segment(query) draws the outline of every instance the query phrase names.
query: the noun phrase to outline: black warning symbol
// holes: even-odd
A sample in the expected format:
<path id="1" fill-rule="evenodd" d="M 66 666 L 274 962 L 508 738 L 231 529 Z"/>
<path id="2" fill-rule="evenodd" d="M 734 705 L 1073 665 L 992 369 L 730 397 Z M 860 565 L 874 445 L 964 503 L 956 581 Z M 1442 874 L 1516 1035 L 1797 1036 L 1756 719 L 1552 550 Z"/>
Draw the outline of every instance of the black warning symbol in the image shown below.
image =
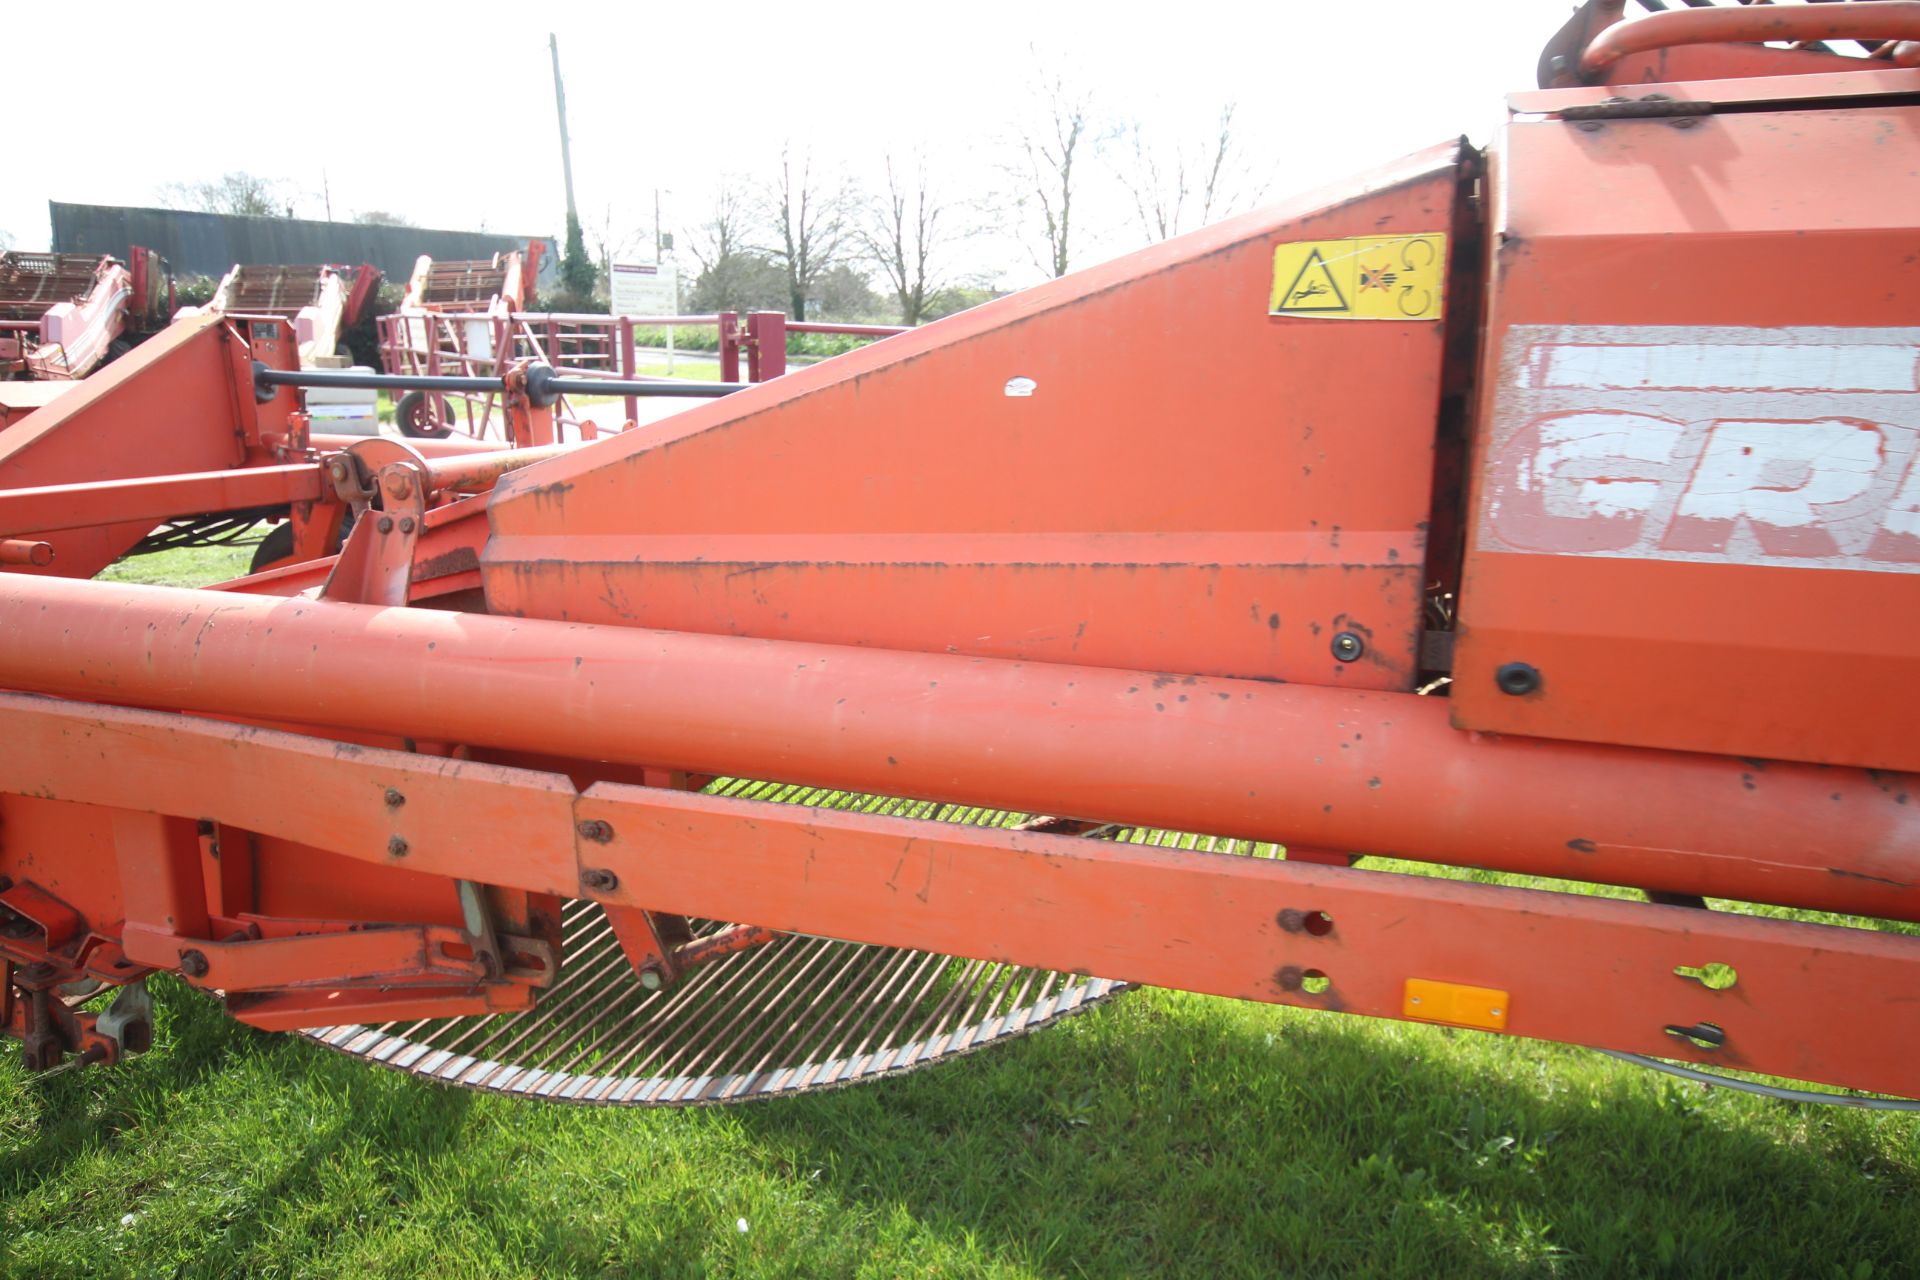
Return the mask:
<path id="1" fill-rule="evenodd" d="M 1272 308 L 1277 311 L 1349 311 L 1350 305 L 1319 250 L 1316 246 L 1307 254 L 1286 290 L 1275 297 Z"/>

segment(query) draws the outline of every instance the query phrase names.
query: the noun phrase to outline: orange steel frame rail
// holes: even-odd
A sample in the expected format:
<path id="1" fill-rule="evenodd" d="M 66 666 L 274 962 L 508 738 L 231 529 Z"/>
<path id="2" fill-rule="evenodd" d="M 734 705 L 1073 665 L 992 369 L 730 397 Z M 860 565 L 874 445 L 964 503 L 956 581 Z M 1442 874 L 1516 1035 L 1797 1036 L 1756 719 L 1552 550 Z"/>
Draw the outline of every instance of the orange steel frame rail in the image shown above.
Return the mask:
<path id="1" fill-rule="evenodd" d="M 1707 41 L 1776 39 L 1768 9 L 1636 31 L 1602 0 L 1577 14 L 1485 155 L 1454 143 L 581 449 L 442 461 L 376 447 L 345 485 L 314 456 L 223 479 L 339 526 L 344 502 L 360 508 L 342 551 L 203 592 L 73 581 L 0 559 L 0 946 L 9 969 L 1 1018 L 41 1065 L 130 1048 L 84 1015 L 55 1016 L 45 992 L 81 974 L 116 983 L 170 969 L 266 1029 L 529 1008 L 557 977 L 560 903 L 590 898 L 610 909 L 635 965 L 661 965 L 662 914 L 817 934 L 1369 1016 L 1422 1020 L 1909 1095 L 1920 1092 L 1920 936 L 1709 909 L 1706 897 L 1920 922 L 1920 638 L 1920 332 L 1911 323 L 1920 72 L 1902 65 L 1915 4 L 1823 5 L 1824 34 L 1885 40 L 1881 59 Z M 721 773 L 1278 842 L 1286 858 L 1233 857 L 702 795 Z M 1367 854 L 1639 889 L 1647 902 L 1353 868 Z M 190 413 L 235 394 L 249 345 L 231 329 L 218 350 L 164 360 Z M 186 478 L 73 497 L 76 521 L 157 510 Z M 1171 326 L 1219 335 L 1205 368 L 1170 375 L 1153 361 Z M 0 515 L 58 536 L 60 494 L 0 495 Z M 263 413 L 290 422 L 298 403 L 284 390 Z"/>

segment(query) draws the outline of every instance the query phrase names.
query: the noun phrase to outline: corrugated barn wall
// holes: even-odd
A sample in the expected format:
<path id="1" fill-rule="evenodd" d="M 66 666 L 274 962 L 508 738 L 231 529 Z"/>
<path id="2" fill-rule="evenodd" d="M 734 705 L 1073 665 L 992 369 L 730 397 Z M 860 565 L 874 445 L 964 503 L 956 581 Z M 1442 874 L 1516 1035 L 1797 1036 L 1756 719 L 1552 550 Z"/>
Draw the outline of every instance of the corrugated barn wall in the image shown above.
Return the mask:
<path id="1" fill-rule="evenodd" d="M 559 255 L 551 238 L 145 208 L 49 202 L 55 252 L 106 253 L 124 259 L 131 244 L 159 251 L 177 275 L 221 276 L 234 264 L 375 264 L 394 282 L 403 286 L 420 254 L 446 260 L 484 259 L 499 251 L 524 247 L 530 238 L 545 239 L 547 246 L 540 264 L 540 288 L 553 284 Z"/>

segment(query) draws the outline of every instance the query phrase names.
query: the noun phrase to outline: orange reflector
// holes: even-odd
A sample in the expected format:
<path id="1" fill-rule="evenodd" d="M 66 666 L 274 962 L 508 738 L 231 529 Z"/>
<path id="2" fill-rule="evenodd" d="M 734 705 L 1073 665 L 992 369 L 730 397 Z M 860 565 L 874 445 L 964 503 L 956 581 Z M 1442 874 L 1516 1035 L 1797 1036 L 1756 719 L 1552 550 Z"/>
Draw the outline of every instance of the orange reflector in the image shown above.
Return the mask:
<path id="1" fill-rule="evenodd" d="M 1409 1019 L 1491 1030 L 1505 1030 L 1508 1021 L 1509 997 L 1506 991 L 1455 983 L 1409 978 L 1404 985 L 1403 1016 Z"/>

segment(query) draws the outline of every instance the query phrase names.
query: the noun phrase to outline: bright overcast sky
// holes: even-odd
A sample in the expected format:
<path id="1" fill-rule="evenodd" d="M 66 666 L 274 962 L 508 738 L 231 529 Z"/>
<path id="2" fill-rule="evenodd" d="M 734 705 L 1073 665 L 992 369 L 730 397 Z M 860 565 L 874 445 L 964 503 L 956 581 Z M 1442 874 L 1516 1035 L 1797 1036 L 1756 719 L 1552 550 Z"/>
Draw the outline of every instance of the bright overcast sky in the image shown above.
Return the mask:
<path id="1" fill-rule="evenodd" d="M 576 190 L 584 224 L 650 246 L 654 190 L 661 187 L 666 228 L 699 222 L 704 198 L 723 174 L 763 175 L 784 142 L 869 179 L 885 152 L 920 148 L 948 181 L 977 193 L 1002 180 L 993 160 L 1031 94 L 1038 64 L 1086 86 L 1099 112 L 1171 135 L 1203 137 L 1226 99 L 1238 102 L 1237 129 L 1273 196 L 1308 188 L 1460 133 L 1483 142 L 1498 121 L 1503 93 L 1531 85 L 1536 54 L 1571 9 L 1560 0 L 1272 0 L 1266 3 L 1093 3 L 1053 0 L 728 5 L 428 4 L 331 0 L 321 5 L 88 3 L 77 19 L 107 57 L 34 57 L 54 13 L 9 25 L 20 44 L 5 73 L 8 99 L 34 107 L 0 188 L 0 233 L 25 250 L 48 245 L 47 200 L 152 206 L 163 183 L 204 181 L 234 169 L 289 182 L 298 216 L 346 218 L 370 208 L 397 212 L 424 226 L 555 235 L 565 214 L 546 35 L 557 33 L 566 85 Z M 1115 185 L 1089 200 L 1087 262 L 1139 243 Z M 1033 268 L 1005 244 L 980 269 L 1013 284 L 1031 281 Z"/>

